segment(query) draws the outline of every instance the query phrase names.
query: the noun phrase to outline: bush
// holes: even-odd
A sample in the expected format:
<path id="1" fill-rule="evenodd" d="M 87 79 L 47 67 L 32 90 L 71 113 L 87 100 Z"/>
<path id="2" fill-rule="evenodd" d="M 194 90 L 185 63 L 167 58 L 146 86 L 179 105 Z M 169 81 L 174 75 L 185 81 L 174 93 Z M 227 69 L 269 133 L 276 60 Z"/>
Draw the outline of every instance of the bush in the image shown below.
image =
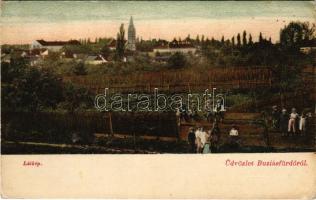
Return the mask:
<path id="1" fill-rule="evenodd" d="M 79 62 L 78 64 L 74 66 L 73 73 L 76 75 L 86 75 L 87 73 L 86 67 L 85 66 L 83 62 Z"/>
<path id="2" fill-rule="evenodd" d="M 183 53 L 177 52 L 171 56 L 168 60 L 168 64 L 170 68 L 177 69 L 179 69 L 185 67 L 187 64 L 187 59 Z"/>

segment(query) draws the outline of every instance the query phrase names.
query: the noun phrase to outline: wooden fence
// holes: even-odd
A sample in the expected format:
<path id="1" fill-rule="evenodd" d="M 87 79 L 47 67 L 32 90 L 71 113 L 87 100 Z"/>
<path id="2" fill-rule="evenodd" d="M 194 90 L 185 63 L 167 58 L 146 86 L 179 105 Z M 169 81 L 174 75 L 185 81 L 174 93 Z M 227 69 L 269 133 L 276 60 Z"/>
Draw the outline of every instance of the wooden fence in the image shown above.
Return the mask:
<path id="1" fill-rule="evenodd" d="M 2 127 L 3 138 L 6 139 L 22 141 L 35 141 L 58 142 L 66 143 L 72 140 L 70 139 L 74 133 L 79 134 L 82 139 L 86 141 L 93 139 L 94 133 L 99 133 L 110 134 L 114 132 L 116 133 L 133 134 L 160 136 L 177 137 L 178 132 L 176 124 L 176 116 L 172 113 L 112 113 L 110 122 L 109 113 L 89 112 L 69 114 L 71 113 L 47 112 L 3 112 L 1 121 Z"/>

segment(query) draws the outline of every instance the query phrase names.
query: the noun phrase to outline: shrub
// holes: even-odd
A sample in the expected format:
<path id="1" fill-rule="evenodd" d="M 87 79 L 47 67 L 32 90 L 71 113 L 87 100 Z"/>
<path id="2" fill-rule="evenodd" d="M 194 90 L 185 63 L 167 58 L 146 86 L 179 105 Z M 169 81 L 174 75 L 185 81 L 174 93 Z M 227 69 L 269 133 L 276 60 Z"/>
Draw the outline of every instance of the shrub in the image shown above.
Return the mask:
<path id="1" fill-rule="evenodd" d="M 177 69 L 179 69 L 185 67 L 187 63 L 187 59 L 183 53 L 177 52 L 171 56 L 170 57 L 168 60 L 168 64 L 170 68 Z"/>

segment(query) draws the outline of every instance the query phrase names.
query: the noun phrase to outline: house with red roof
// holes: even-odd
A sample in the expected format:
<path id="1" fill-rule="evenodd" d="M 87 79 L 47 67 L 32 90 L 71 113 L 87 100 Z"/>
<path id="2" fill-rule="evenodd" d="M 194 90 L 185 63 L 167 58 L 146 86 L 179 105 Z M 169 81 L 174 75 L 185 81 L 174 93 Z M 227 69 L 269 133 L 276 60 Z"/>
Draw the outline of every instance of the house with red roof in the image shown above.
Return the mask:
<path id="1" fill-rule="evenodd" d="M 50 51 L 58 51 L 64 47 L 64 46 L 69 45 L 80 45 L 80 42 L 76 40 L 62 41 L 52 41 L 38 40 L 34 40 L 31 45 L 31 49 L 48 49 Z"/>

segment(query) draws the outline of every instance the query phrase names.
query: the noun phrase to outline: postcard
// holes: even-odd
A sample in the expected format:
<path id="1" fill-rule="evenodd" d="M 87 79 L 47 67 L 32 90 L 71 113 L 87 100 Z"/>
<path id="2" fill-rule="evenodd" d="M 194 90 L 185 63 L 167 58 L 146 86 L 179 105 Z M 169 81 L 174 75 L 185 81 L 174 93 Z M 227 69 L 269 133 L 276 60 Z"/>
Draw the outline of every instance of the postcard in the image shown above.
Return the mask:
<path id="1" fill-rule="evenodd" d="M 316 1 L 1 1 L 1 163 L 2 197 L 9 198 L 143 198 L 271 199 L 311 199 L 316 197 L 316 159 L 315 155 L 316 141 L 315 129 L 316 125 Z"/>

